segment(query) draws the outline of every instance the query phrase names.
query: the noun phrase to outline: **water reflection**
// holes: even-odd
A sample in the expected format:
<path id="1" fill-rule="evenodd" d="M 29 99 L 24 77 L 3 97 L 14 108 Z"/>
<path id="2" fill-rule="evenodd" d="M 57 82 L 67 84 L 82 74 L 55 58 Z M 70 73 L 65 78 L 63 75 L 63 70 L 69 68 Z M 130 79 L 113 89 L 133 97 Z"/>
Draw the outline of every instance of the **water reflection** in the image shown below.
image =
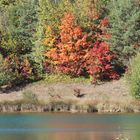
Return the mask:
<path id="1" fill-rule="evenodd" d="M 43 132 L 37 133 L 33 133 L 29 132 L 31 133 L 19 133 L 21 134 L 17 133 L 5 134 L 0 135 L 0 139 L 3 140 L 114 140 L 118 137 L 119 133 L 118 134 L 114 132 L 112 133 L 108 133 L 92 132 L 85 132 L 87 133 L 83 132 L 84 133 L 80 132 L 53 132 L 55 133 L 48 132 L 50 133 L 46 132 L 42 133 Z"/>
<path id="2" fill-rule="evenodd" d="M 130 115 L 132 114 L 120 115 L 108 115 L 87 114 L 78 114 L 74 115 L 70 114 L 8 114 L 10 115 L 2 114 L 0 116 L 0 140 L 114 140 L 120 135 L 125 135 L 129 137 L 133 137 L 133 139 L 131 140 L 140 140 L 140 136 L 139 132 L 140 126 L 140 114 Z"/>

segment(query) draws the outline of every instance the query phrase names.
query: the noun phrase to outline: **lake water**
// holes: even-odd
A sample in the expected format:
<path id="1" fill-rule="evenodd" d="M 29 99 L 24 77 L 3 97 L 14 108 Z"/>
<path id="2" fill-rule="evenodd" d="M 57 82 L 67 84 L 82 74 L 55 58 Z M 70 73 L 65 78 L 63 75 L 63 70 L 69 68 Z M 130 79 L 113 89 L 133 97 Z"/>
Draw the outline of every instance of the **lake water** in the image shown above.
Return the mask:
<path id="1" fill-rule="evenodd" d="M 140 114 L 112 114 L 114 115 L 108 114 L 59 114 L 55 113 L 49 114 L 42 113 L 38 113 L 36 114 L 0 114 L 0 140 L 115 140 L 122 135 L 128 138 L 131 138 L 131 140 L 140 140 Z"/>

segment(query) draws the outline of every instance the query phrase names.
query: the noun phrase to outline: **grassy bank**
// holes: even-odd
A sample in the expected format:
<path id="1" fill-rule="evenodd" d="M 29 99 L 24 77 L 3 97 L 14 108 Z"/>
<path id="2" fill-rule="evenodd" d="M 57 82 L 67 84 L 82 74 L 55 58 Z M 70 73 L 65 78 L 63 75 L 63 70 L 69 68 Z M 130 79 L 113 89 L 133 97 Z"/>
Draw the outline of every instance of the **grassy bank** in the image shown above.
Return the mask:
<path id="1" fill-rule="evenodd" d="M 99 85 L 95 85 L 91 84 L 88 80 L 86 82 L 79 78 L 78 80 L 76 79 L 71 79 L 71 81 L 68 80 L 68 76 L 62 83 L 61 78 L 58 78 L 58 75 L 53 77 L 55 78 L 50 77 L 50 82 L 41 81 L 26 85 L 25 87 L 15 88 L 12 89 L 7 91 L 1 92 L 0 97 L 0 112 L 140 112 L 140 102 L 130 96 L 128 90 L 128 86 L 125 80 L 123 79 L 102 83 L 97 84 Z M 56 80 L 57 77 L 57 82 Z"/>
<path id="2" fill-rule="evenodd" d="M 132 102 L 129 104 L 125 104 L 117 102 L 99 102 L 91 103 L 83 104 L 79 102 L 74 101 L 63 101 L 59 100 L 55 101 L 51 101 L 47 103 L 39 102 L 27 102 L 23 100 L 19 100 L 21 101 L 13 101 L 7 102 L 9 101 L 1 102 L 0 105 L 0 112 L 64 112 L 75 113 L 79 112 L 84 113 L 121 113 L 128 113 L 133 112 L 137 113 L 140 112 L 140 103 L 136 102 Z M 132 104 L 134 105 L 129 105 Z"/>

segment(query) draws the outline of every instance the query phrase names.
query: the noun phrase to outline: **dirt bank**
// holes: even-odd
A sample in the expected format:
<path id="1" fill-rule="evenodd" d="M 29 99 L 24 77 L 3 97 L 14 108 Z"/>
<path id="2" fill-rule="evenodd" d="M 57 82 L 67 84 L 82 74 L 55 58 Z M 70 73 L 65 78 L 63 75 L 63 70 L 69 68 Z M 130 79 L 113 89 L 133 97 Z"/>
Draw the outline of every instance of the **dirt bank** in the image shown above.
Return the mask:
<path id="1" fill-rule="evenodd" d="M 128 93 L 128 87 L 125 81 L 126 80 L 120 79 L 122 80 L 107 82 L 103 83 L 99 85 L 92 85 L 89 83 L 53 83 L 47 84 L 43 82 L 39 82 L 32 84 L 30 84 L 23 88 L 16 88 L 11 90 L 4 91 L 0 93 L 0 112 L 14 112 L 18 111 L 23 112 L 44 112 L 48 111 L 63 112 L 140 112 L 140 102 L 132 98 Z"/>

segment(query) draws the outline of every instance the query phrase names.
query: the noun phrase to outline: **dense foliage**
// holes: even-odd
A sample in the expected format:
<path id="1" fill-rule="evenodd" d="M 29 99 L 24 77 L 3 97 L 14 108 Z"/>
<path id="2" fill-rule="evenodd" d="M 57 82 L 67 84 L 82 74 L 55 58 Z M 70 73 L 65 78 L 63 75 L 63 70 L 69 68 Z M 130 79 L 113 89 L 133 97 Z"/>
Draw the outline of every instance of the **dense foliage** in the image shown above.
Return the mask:
<path id="1" fill-rule="evenodd" d="M 136 54 L 138 55 L 131 60 L 129 68 L 126 74 L 126 77 L 129 83 L 130 93 L 131 94 L 135 97 L 135 98 L 140 99 L 140 54 Z"/>
<path id="2" fill-rule="evenodd" d="M 77 25 L 74 15 L 70 13 L 66 13 L 62 19 L 60 27 L 60 34 L 59 38 L 54 38 L 56 37 L 52 35 L 49 39 L 48 36 L 45 38 L 44 42 L 46 46 L 51 46 L 51 48 L 47 49 L 46 54 L 46 64 L 48 65 L 45 67 L 49 69 L 49 64 L 51 68 L 54 68 L 53 71 L 59 72 L 72 75 L 73 76 L 85 75 L 89 74 L 89 75 L 93 76 L 95 82 L 98 79 L 113 79 L 117 78 L 118 74 L 114 72 L 113 66 L 111 63 L 115 58 L 113 54 L 110 50 L 109 46 L 106 42 L 102 40 L 102 37 L 108 37 L 109 35 L 105 32 L 103 30 L 107 25 L 108 27 L 108 21 L 107 19 L 101 20 L 101 23 L 93 26 L 94 27 L 90 28 L 90 32 L 84 32 L 81 27 Z"/>
<path id="3" fill-rule="evenodd" d="M 0 3 L 0 85 L 11 84 L 15 84 L 43 78 L 47 75 L 57 73 L 58 75 L 65 74 L 74 77 L 82 76 L 87 77 L 92 77 L 92 82 L 97 82 L 97 80 L 103 80 L 118 79 L 121 74 L 129 66 L 129 61 L 139 50 L 140 40 L 139 42 L 140 34 L 140 0 L 60 0 L 1 0 Z M 135 61 L 132 63 L 140 63 Z"/>
<path id="4" fill-rule="evenodd" d="M 125 66 L 127 62 L 128 64 L 128 60 L 136 53 L 139 48 L 140 42 L 139 40 L 140 36 L 140 5 L 138 1 L 139 0 L 112 0 L 111 2 L 110 0 L 109 6 L 108 6 L 110 10 L 109 14 L 110 28 L 108 29 L 112 36 L 110 39 L 109 43 L 112 48 L 112 49 L 119 57 L 120 60 Z"/>
<path id="5" fill-rule="evenodd" d="M 9 82 L 19 82 L 19 83 L 27 79 L 31 78 L 34 71 L 31 53 L 32 53 L 32 49 L 34 45 L 35 38 L 34 37 L 34 32 L 35 34 L 37 20 L 35 6 L 36 8 L 36 1 L 32 1 L 28 0 L 29 1 L 14 1 L 10 3 L 6 3 L 6 1 L 4 1 L 1 5 L 2 12 L 1 22 L 5 24 L 1 24 L 1 29 L 0 27 L 2 37 L 0 46 L 3 59 L 3 70 L 7 72 L 8 77 L 12 77 Z"/>

